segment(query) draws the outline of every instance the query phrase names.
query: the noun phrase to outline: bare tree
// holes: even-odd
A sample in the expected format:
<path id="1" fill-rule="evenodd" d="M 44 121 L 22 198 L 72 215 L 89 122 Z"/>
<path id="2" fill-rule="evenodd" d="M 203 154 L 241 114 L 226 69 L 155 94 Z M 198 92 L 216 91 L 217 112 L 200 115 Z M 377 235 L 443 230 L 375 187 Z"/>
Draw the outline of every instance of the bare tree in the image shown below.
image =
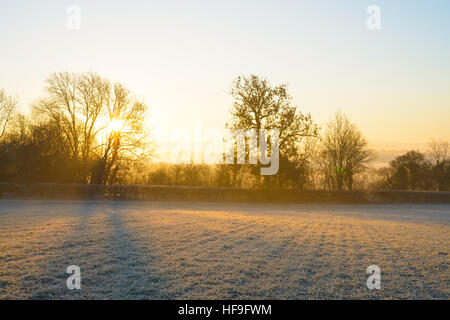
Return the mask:
<path id="1" fill-rule="evenodd" d="M 429 158 L 432 163 L 432 166 L 430 174 L 432 178 L 435 190 L 442 191 L 447 190 L 450 186 L 450 155 L 449 142 L 442 139 L 437 139 L 439 140 L 432 139 L 429 145 Z"/>
<path id="2" fill-rule="evenodd" d="M 47 87 L 48 97 L 39 101 L 35 106 L 35 112 L 45 115 L 55 126 L 61 137 L 61 142 L 65 149 L 77 168 L 75 180 L 84 183 L 111 183 L 117 179 L 120 169 L 128 163 L 144 156 L 139 150 L 143 145 L 143 138 L 147 134 L 143 125 L 147 107 L 141 102 L 133 98 L 128 90 L 120 84 L 112 84 L 107 80 L 94 73 L 77 74 L 64 72 L 52 74 L 47 80 Z"/>
<path id="3" fill-rule="evenodd" d="M 96 126 L 97 121 L 102 114 L 107 110 L 110 100 L 111 90 L 111 86 L 109 81 L 100 77 L 99 74 L 89 73 L 78 75 L 77 88 L 78 86 L 78 95 L 77 99 L 80 106 L 80 116 L 82 124 L 81 133 L 81 140 L 82 144 L 81 151 L 81 156 L 85 165 L 91 155 L 98 134 L 105 126 Z"/>
<path id="4" fill-rule="evenodd" d="M 372 153 L 368 148 L 367 142 L 355 124 L 351 123 L 348 117 L 341 112 L 337 112 L 332 120 L 328 123 L 322 139 L 322 145 L 321 158 L 323 165 L 324 174 L 327 180 L 327 184 L 335 186 L 338 190 L 342 190 L 346 183 L 349 190 L 352 190 L 355 176 L 365 170 L 372 157 Z"/>
<path id="5" fill-rule="evenodd" d="M 13 114 L 17 101 L 12 97 L 6 94 L 4 90 L 0 88 L 0 140 L 2 139 L 7 127 L 13 116 Z"/>
<path id="6" fill-rule="evenodd" d="M 450 151 L 449 142 L 444 140 L 445 139 L 432 139 L 429 144 L 429 153 L 430 159 L 435 165 L 439 165 L 447 160 L 450 155 Z"/>
<path id="7" fill-rule="evenodd" d="M 126 163 L 129 167 L 129 162 L 148 157 L 148 153 L 144 152 L 147 146 L 148 141 L 146 139 L 148 136 L 144 126 L 144 121 L 147 109 L 146 105 L 132 96 L 128 90 L 120 84 L 115 84 L 110 94 L 106 112 L 109 125 L 105 131 L 106 135 L 101 146 L 101 155 L 94 179 L 95 183 L 111 184 L 115 183 L 119 172 Z"/>
<path id="8" fill-rule="evenodd" d="M 46 80 L 47 85 L 46 89 L 49 95 L 48 98 L 39 101 L 35 108 L 39 112 L 45 114 L 54 121 L 59 130 L 63 135 L 69 155 L 75 160 L 79 158 L 80 152 L 80 139 L 81 123 L 78 115 L 80 107 L 78 103 L 77 95 L 78 85 L 78 77 L 75 73 L 60 72 L 54 73 Z"/>

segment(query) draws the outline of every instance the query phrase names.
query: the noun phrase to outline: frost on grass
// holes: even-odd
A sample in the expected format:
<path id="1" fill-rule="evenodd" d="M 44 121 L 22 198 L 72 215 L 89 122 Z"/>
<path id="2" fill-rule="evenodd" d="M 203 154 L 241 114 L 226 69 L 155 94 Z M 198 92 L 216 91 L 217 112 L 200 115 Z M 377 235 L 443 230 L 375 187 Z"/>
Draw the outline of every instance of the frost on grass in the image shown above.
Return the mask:
<path id="1" fill-rule="evenodd" d="M 329 206 L 186 203 L 115 202 L 101 201 L 11 201 L 1 200 L 0 205 L 0 299 L 208 299 L 252 299 L 261 298 L 290 299 L 449 299 L 450 277 L 448 252 L 450 243 L 450 206 L 425 205 L 403 206 Z M 374 263 L 382 269 L 381 289 L 371 291 L 366 288 L 366 268 Z M 65 269 L 70 265 L 78 265 L 81 269 L 81 290 L 67 290 Z"/>

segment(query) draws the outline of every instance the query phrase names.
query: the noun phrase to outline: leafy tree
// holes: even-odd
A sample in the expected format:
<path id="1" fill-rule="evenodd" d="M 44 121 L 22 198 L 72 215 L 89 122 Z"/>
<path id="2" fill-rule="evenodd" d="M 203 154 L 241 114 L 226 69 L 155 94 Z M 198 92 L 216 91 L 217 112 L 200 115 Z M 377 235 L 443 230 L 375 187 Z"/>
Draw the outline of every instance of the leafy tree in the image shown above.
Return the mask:
<path id="1" fill-rule="evenodd" d="M 387 184 L 391 189 L 414 190 L 426 190 L 430 188 L 430 175 L 429 175 L 431 166 L 430 162 L 426 159 L 425 155 L 417 151 L 410 151 L 405 154 L 397 157 L 397 158 L 390 162 L 391 173 L 388 177 Z"/>
<path id="2" fill-rule="evenodd" d="M 269 130 L 276 129 L 279 133 L 279 146 L 280 158 L 282 162 L 292 161 L 301 151 L 299 149 L 299 143 L 303 137 L 317 135 L 317 127 L 313 122 L 309 113 L 305 115 L 299 111 L 296 106 L 292 104 L 292 98 L 288 93 L 288 89 L 286 84 L 282 84 L 277 86 L 272 86 L 267 80 L 254 75 L 248 76 L 238 76 L 233 82 L 231 94 L 234 100 L 231 112 L 231 119 L 226 128 L 248 131 L 253 129 L 257 134 L 260 129 Z M 284 168 L 288 168 L 288 166 L 280 166 L 281 173 Z M 259 150 L 259 145 L 260 141 L 258 141 L 257 149 Z M 260 174 L 258 169 L 254 174 Z"/>

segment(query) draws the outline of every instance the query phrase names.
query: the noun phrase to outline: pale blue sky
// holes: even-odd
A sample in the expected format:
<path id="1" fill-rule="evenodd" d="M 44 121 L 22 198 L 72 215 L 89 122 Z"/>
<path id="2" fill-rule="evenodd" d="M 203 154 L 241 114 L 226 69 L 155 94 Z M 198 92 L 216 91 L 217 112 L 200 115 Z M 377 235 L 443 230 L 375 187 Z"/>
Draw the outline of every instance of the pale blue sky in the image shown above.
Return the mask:
<path id="1" fill-rule="evenodd" d="M 343 110 L 356 122 L 372 143 L 379 145 L 426 143 L 431 137 L 450 137 L 450 1 L 367 1 L 363 0 L 345 1 L 193 1 L 64 1 L 0 0 L 0 87 L 20 98 L 21 108 L 25 109 L 32 100 L 44 95 L 44 79 L 53 71 L 95 71 L 108 78 L 120 81 L 145 100 L 150 108 L 157 137 L 164 140 L 175 127 L 191 129 L 195 120 L 202 120 L 205 127 L 222 127 L 228 117 L 231 99 L 227 93 L 233 78 L 240 74 L 254 73 L 266 77 L 274 83 L 288 82 L 295 102 L 303 112 L 310 112 L 321 125 L 338 109 Z M 381 8 L 381 30 L 368 30 L 366 9 L 373 3 Z M 77 4 L 81 9 L 81 30 L 68 30 L 66 7 Z"/>

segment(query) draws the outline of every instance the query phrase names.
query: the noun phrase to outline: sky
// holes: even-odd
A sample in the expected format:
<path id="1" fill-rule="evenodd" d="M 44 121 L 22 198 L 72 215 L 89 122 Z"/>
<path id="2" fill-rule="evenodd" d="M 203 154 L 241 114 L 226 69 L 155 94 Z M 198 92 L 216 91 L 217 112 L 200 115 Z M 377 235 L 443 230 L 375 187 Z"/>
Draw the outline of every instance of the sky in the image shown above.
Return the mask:
<path id="1" fill-rule="evenodd" d="M 148 122 L 157 141 L 166 141 L 176 129 L 193 130 L 195 123 L 201 122 L 204 128 L 222 128 L 228 119 L 232 100 L 229 91 L 235 76 L 255 74 L 266 78 L 273 84 L 287 83 L 294 102 L 303 113 L 310 113 L 318 124 L 323 126 L 337 110 L 342 110 L 356 123 L 373 146 L 383 149 L 421 148 L 432 138 L 450 139 L 450 1 L 380 1 L 376 0 L 260 1 L 233 0 L 221 1 L 102 1 L 0 0 L 0 87 L 19 98 L 21 110 L 26 111 L 34 100 L 45 95 L 45 80 L 52 71 L 93 72 L 122 83 L 147 103 L 151 115 Z M 376 5 L 381 9 L 380 29 L 368 29 L 366 22 L 370 15 L 366 11 L 370 5 Z M 67 21 L 71 16 L 66 9 L 72 5 L 80 7 L 80 29 L 67 28 Z"/>

